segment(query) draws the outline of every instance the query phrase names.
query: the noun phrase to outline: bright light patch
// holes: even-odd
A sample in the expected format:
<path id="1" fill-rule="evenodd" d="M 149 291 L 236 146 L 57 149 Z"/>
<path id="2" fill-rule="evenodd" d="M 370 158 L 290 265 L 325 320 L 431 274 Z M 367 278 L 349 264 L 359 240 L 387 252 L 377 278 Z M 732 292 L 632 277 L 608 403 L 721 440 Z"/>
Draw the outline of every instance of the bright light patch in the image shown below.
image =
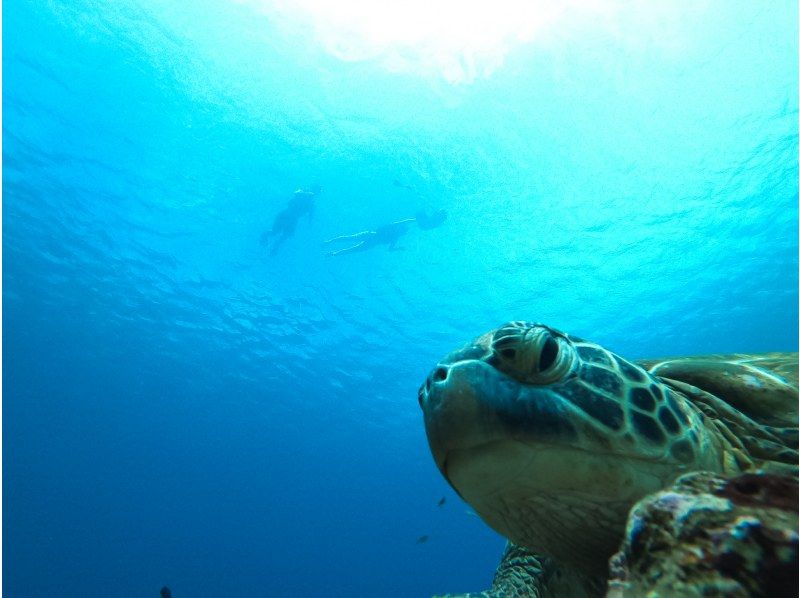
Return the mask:
<path id="1" fill-rule="evenodd" d="M 681 21 L 697 19 L 705 0 L 697 0 L 691 9 L 676 10 L 673 0 L 652 0 L 646 3 L 632 3 L 628 0 L 408 0 L 402 2 L 373 0 L 236 0 L 268 16 L 273 23 L 281 23 L 301 40 L 304 33 L 318 41 L 328 52 L 345 61 L 375 60 L 394 72 L 441 76 L 452 84 L 467 83 L 490 75 L 502 65 L 510 52 L 522 45 L 534 43 L 541 47 L 553 44 L 554 40 L 581 37 L 583 32 L 601 33 L 608 42 L 620 45 L 634 54 L 647 47 L 657 47 L 671 53 L 683 46 Z"/>
<path id="2" fill-rule="evenodd" d="M 453 0 L 406 0 L 402 2 L 365 2 L 361 0 L 245 0 L 267 14 L 280 13 L 294 21 L 295 26 L 311 27 L 318 39 L 330 53 L 345 61 L 378 60 L 391 70 L 397 72 L 438 73 L 451 83 L 465 83 L 490 74 L 502 64 L 506 56 L 515 46 L 531 41 L 554 20 L 564 6 L 551 1 L 533 0 L 497 0 L 490 2 L 468 2 Z"/>

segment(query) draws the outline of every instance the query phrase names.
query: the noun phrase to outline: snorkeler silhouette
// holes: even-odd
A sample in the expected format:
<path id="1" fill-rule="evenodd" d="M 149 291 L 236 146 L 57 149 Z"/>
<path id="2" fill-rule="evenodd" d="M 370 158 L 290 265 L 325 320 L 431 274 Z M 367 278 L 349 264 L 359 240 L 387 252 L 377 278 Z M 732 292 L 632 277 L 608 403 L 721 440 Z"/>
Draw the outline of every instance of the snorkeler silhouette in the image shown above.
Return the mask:
<path id="1" fill-rule="evenodd" d="M 423 211 L 417 212 L 414 217 L 401 220 L 379 227 L 375 230 L 369 230 L 347 235 L 341 235 L 325 241 L 325 243 L 329 243 L 346 240 L 353 240 L 358 241 L 355 245 L 328 253 L 332 256 L 368 250 L 381 245 L 385 245 L 391 250 L 396 249 L 398 240 L 408 232 L 411 223 L 416 222 L 420 229 L 429 230 L 437 227 L 444 223 L 448 214 L 443 210 L 439 210 L 429 215 Z"/>
<path id="2" fill-rule="evenodd" d="M 270 230 L 264 232 L 261 237 L 261 244 L 266 246 L 271 244 L 270 255 L 275 255 L 280 246 L 294 233 L 297 224 L 301 217 L 306 216 L 311 219 L 315 205 L 315 198 L 321 191 L 320 185 L 315 185 L 309 189 L 299 189 L 293 194 L 286 207 L 275 216 Z"/>

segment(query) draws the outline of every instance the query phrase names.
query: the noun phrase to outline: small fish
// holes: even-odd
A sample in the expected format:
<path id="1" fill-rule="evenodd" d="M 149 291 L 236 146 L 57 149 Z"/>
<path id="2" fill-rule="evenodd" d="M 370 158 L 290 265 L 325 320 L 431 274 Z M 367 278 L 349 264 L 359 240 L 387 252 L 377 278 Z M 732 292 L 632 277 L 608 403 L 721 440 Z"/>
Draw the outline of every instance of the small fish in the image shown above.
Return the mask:
<path id="1" fill-rule="evenodd" d="M 422 544 L 428 541 L 429 540 L 429 536 L 427 535 L 423 535 L 416 539 L 416 544 Z"/>
<path id="2" fill-rule="evenodd" d="M 479 517 L 476 512 L 470 509 L 466 509 L 465 512 L 465 514 L 476 517 Z"/>
<path id="3" fill-rule="evenodd" d="M 437 505 L 438 507 L 442 507 L 445 503 L 447 498 L 443 497 L 438 501 Z"/>

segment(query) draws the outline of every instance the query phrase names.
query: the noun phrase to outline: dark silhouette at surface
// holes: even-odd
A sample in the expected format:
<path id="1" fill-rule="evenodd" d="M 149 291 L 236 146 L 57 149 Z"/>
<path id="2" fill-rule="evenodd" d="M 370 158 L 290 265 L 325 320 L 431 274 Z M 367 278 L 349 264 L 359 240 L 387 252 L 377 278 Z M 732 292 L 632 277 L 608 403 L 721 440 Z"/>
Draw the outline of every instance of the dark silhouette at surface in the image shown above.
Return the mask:
<path id="1" fill-rule="evenodd" d="M 354 234 L 337 236 L 324 242 L 331 243 L 342 241 L 357 241 L 354 245 L 332 252 L 328 255 L 334 256 L 368 250 L 381 245 L 386 245 L 389 250 L 396 249 L 398 240 L 407 233 L 411 224 L 416 222 L 420 229 L 429 230 L 442 225 L 448 216 L 444 210 L 439 210 L 429 215 L 423 211 L 417 212 L 414 217 L 396 221 L 373 230 L 362 231 Z"/>
<path id="2" fill-rule="evenodd" d="M 171 590 L 166 586 L 165 586 L 161 588 L 160 593 L 160 597 L 163 598 L 172 598 Z"/>
<path id="3" fill-rule="evenodd" d="M 299 189 L 293 194 L 286 207 L 279 212 L 274 218 L 271 229 L 263 233 L 261 239 L 262 245 L 270 246 L 270 255 L 275 255 L 282 244 L 294 234 L 297 223 L 303 216 L 307 216 L 310 220 L 314 211 L 316 196 L 320 194 L 321 188 L 318 184 L 309 189 Z"/>
<path id="4" fill-rule="evenodd" d="M 357 241 L 355 245 L 329 253 L 333 256 L 371 249 L 380 245 L 385 245 L 390 249 L 395 249 L 397 242 L 408 230 L 409 224 L 415 221 L 412 217 L 385 225 L 380 227 L 376 230 L 369 230 L 347 235 L 341 235 L 325 241 L 325 243 L 331 243 L 339 241 Z"/>

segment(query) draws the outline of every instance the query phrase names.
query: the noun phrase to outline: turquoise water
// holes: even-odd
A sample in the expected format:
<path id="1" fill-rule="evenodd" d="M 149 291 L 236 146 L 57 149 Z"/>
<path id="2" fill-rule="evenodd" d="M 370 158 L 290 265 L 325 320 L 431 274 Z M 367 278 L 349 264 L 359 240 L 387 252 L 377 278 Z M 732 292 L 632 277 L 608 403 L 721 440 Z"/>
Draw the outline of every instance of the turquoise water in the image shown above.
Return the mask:
<path id="1" fill-rule="evenodd" d="M 363 26 L 356 11 L 310 13 L 284 2 L 32 1 L 5 2 L 3 37 L 3 589 L 6 596 L 156 596 L 165 583 L 175 596 L 417 596 L 486 588 L 504 543 L 465 507 L 434 468 L 425 437 L 415 391 L 439 357 L 475 336 L 512 319 L 536 320 L 595 341 L 626 357 L 798 349 L 797 6 L 790 1 L 648 3 L 646 9 L 622 2 L 564 3 L 553 13 L 508 19 L 510 7 L 478 20 L 481 33 L 500 20 L 513 23 L 495 36 L 426 34 L 443 11 L 401 12 Z M 435 229 L 408 225 L 397 242 L 334 257 L 325 240 L 444 209 L 448 219 Z M 314 208 L 274 252 L 260 240 L 297 189 L 318 186 Z"/>

